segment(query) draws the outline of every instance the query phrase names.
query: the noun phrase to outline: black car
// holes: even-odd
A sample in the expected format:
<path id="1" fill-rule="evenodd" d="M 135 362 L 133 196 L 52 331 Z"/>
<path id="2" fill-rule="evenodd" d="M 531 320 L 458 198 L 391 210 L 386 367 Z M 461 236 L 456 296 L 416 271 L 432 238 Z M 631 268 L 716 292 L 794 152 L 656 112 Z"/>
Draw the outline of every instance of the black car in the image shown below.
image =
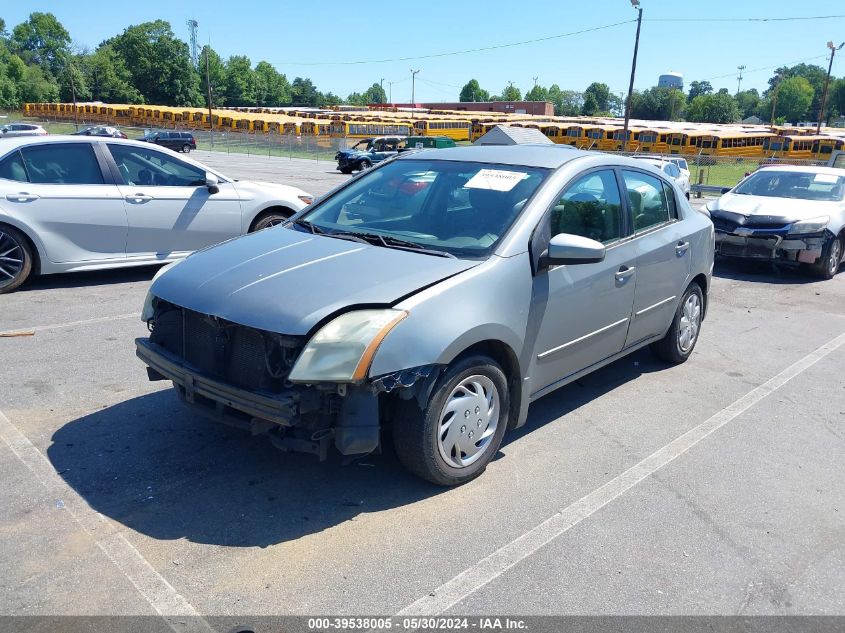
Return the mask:
<path id="1" fill-rule="evenodd" d="M 172 131 L 151 131 L 145 132 L 141 140 L 163 146 L 173 150 L 187 153 L 197 148 L 196 142 L 192 134 L 188 132 Z"/>

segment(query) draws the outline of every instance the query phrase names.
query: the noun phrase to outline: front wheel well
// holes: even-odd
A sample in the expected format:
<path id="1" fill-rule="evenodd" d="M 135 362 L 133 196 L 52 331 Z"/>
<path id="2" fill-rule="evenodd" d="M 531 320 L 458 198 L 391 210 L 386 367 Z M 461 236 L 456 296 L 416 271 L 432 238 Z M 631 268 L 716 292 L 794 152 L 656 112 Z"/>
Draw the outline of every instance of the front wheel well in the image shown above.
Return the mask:
<path id="1" fill-rule="evenodd" d="M 0 222 L 0 230 L 3 227 L 8 227 L 15 230 L 22 235 L 27 242 L 27 244 L 32 254 L 33 259 L 31 273 L 30 272 L 31 277 L 40 274 L 40 253 L 33 240 L 24 230 L 16 226 L 2 222 Z"/>
<path id="2" fill-rule="evenodd" d="M 691 283 L 697 283 L 700 287 L 702 292 L 703 302 L 703 307 L 702 320 L 706 316 L 708 308 L 709 303 L 708 298 L 708 290 L 707 277 L 702 273 L 692 279 Z"/>
<path id="3" fill-rule="evenodd" d="M 508 415 L 508 428 L 513 428 L 517 423 L 521 404 L 522 390 L 522 379 L 518 357 L 509 345 L 501 341 L 491 339 L 476 343 L 465 349 L 452 360 L 450 364 L 457 362 L 463 358 L 475 355 L 484 355 L 490 357 L 500 365 L 506 376 L 510 393 L 510 405 Z"/>
<path id="4" fill-rule="evenodd" d="M 253 232 L 257 224 L 263 219 L 268 216 L 277 214 L 282 215 L 286 218 L 289 218 L 297 212 L 292 209 L 281 205 L 272 206 L 262 210 L 254 217 L 249 227 L 248 232 Z"/>

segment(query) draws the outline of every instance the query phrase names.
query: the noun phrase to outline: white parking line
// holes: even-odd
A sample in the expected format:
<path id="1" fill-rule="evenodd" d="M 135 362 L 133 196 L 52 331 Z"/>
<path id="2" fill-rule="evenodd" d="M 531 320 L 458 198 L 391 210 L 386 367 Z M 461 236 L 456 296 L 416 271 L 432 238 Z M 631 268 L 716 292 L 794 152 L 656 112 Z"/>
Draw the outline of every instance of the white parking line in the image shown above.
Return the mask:
<path id="1" fill-rule="evenodd" d="M 62 502 L 63 508 L 89 535 L 103 552 L 121 571 L 158 614 L 164 617 L 170 627 L 178 633 L 199 632 L 207 633 L 213 630 L 188 601 L 162 576 L 151 565 L 129 541 L 104 517 L 89 506 L 79 494 L 58 475 L 47 459 L 0 410 L 0 438 L 7 444 L 18 459 L 28 468 L 55 499 Z"/>
<path id="2" fill-rule="evenodd" d="M 131 318 L 138 318 L 140 321 L 140 310 L 136 312 L 111 316 L 99 317 L 76 321 L 23 328 L 12 330 L 0 331 L 0 337 L 7 337 L 24 333 L 31 333 L 78 326 L 100 323 Z"/>
<path id="3" fill-rule="evenodd" d="M 820 347 L 756 388 L 597 489 L 573 503 L 440 586 L 432 593 L 419 599 L 398 612 L 397 616 L 420 615 L 438 615 L 465 599 L 547 544 L 622 495 L 633 487 L 677 458 L 710 435 L 730 422 L 826 356 L 845 344 L 845 332 Z"/>

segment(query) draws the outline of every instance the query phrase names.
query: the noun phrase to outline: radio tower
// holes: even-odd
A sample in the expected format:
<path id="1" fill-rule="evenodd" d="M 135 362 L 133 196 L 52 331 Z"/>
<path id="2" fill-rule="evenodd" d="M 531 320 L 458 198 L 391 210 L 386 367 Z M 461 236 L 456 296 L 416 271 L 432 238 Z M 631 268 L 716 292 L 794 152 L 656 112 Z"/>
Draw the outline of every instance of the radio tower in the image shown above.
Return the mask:
<path id="1" fill-rule="evenodd" d="M 198 22 L 194 19 L 190 19 L 186 22 L 189 29 L 189 42 L 191 58 L 194 66 L 197 67 L 198 63 L 198 51 L 197 36 Z"/>

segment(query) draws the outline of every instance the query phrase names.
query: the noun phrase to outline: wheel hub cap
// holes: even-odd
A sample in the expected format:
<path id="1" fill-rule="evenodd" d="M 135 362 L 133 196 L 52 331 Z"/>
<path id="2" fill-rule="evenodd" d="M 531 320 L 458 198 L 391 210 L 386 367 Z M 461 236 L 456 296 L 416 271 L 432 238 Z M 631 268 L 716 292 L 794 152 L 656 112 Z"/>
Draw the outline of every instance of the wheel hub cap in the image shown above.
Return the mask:
<path id="1" fill-rule="evenodd" d="M 474 375 L 465 379 L 455 387 L 447 399 L 440 415 L 438 427 L 438 448 L 441 456 L 447 464 L 455 468 L 464 468 L 478 460 L 488 448 L 498 426 L 500 415 L 500 404 L 498 391 L 491 379 L 481 375 Z"/>
<path id="2" fill-rule="evenodd" d="M 0 231 L 0 286 L 6 285 L 18 277 L 24 265 L 24 254 L 20 244 L 9 234 Z"/>
<path id="3" fill-rule="evenodd" d="M 830 255 L 828 264 L 829 268 L 831 274 L 835 274 L 838 269 L 841 256 L 841 242 L 837 239 L 832 243 Z"/>
<path id="4" fill-rule="evenodd" d="M 681 351 L 685 353 L 689 351 L 693 346 L 697 338 L 699 332 L 701 315 L 701 302 L 697 294 L 691 294 L 685 302 L 681 312 L 680 326 L 678 332 L 678 343 Z"/>

